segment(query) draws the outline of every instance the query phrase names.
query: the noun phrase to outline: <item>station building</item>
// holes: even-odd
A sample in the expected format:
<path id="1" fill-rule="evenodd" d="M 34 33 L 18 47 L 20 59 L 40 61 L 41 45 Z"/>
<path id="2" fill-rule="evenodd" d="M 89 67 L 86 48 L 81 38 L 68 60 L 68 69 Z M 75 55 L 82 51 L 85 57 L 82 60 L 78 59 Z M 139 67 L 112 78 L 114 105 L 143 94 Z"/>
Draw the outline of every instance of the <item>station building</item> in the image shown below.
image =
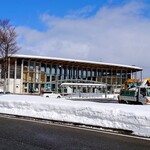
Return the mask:
<path id="1" fill-rule="evenodd" d="M 57 58 L 53 57 L 34 56 L 28 55 L 13 55 L 9 57 L 8 69 L 7 90 L 12 93 L 23 94 L 35 93 L 40 94 L 43 90 L 50 91 L 54 91 L 57 93 L 61 93 L 62 91 L 60 87 L 61 83 L 103 83 L 107 84 L 108 90 L 112 93 L 115 87 L 122 86 L 127 79 L 132 78 L 139 78 L 139 75 L 142 79 L 142 68 L 135 66 L 117 64 L 101 62 L 90 61 L 70 59 Z M 0 76 L 1 82 L 3 79 L 3 69 L 1 66 L 0 72 L 1 72 Z"/>

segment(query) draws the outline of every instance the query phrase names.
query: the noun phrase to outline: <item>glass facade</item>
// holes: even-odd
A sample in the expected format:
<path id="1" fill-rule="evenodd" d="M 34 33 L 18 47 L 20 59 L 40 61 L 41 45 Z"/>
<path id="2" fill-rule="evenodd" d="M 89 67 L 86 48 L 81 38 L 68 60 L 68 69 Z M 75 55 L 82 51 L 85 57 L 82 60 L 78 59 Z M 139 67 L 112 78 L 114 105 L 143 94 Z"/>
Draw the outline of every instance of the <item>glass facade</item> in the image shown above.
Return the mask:
<path id="1" fill-rule="evenodd" d="M 61 89 L 59 87 L 61 83 L 68 82 L 97 83 L 106 83 L 109 89 L 112 89 L 112 87 L 119 86 L 121 87 L 125 81 L 129 78 L 133 78 L 137 77 L 137 72 L 141 70 L 137 70 L 130 68 L 126 68 L 115 66 L 112 67 L 108 65 L 105 65 L 105 67 L 100 65 L 88 64 L 82 62 L 68 64 L 68 62 L 62 61 L 62 62 L 50 60 L 45 61 L 44 59 L 39 59 L 41 60 L 36 59 L 20 58 L 12 58 L 14 59 L 10 59 L 10 64 L 9 77 L 7 77 L 11 80 L 12 79 L 17 80 L 17 78 L 20 85 L 20 93 L 28 94 L 29 93 L 35 93 L 39 94 L 43 91 L 50 91 L 61 92 Z M 2 72 L 1 74 L 1 79 L 2 77 Z M 16 81 L 13 83 L 16 84 Z M 14 85 L 12 86 L 15 87 Z"/>

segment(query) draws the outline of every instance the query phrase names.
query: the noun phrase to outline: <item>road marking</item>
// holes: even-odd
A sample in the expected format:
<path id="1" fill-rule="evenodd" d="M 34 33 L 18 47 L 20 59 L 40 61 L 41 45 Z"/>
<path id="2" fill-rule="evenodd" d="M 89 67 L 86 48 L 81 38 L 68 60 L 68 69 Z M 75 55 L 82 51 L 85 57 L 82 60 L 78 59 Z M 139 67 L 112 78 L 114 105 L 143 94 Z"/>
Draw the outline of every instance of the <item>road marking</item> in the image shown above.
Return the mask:
<path id="1" fill-rule="evenodd" d="M 78 126 L 72 126 L 70 122 L 70 125 L 68 121 L 68 125 L 67 123 L 61 124 L 59 124 L 59 120 L 57 124 L 56 122 L 58 121 L 48 120 L 38 120 L 38 118 L 33 118 L 27 119 L 26 117 L 24 118 L 19 118 L 21 117 L 18 118 L 15 116 L 8 115 L 4 114 L 0 114 L 0 117 L 3 118 L 8 118 L 14 120 L 18 120 L 30 122 L 44 124 L 49 124 L 54 126 L 67 127 L 69 128 L 82 130 L 101 133 L 107 134 L 120 136 L 125 137 L 137 139 L 150 141 L 150 138 L 146 137 L 142 137 L 134 135 L 129 135 L 116 133 L 110 130 L 101 129 L 93 128 L 89 128 L 85 126 L 87 125 L 83 125 L 84 127 L 80 127 L 82 126 L 81 124 L 79 128 Z"/>

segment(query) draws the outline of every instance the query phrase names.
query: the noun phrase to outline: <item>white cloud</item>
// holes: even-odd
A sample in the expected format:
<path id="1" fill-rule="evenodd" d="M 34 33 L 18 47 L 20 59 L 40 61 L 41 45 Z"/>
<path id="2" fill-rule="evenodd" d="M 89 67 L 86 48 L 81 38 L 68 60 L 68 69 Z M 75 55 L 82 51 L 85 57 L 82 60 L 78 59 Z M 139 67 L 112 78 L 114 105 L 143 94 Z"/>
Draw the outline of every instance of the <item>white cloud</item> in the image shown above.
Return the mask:
<path id="1" fill-rule="evenodd" d="M 69 18 L 74 19 L 72 18 L 77 19 L 78 19 L 79 16 L 79 18 L 84 17 L 88 17 L 89 14 L 94 10 L 94 6 L 86 6 L 86 7 L 76 10 L 71 10 L 68 15 L 65 16 L 65 18 Z"/>
<path id="2" fill-rule="evenodd" d="M 19 37 L 20 44 L 22 45 L 22 49 L 19 53 L 50 56 L 83 59 L 110 62 L 117 63 L 133 65 L 132 64 L 142 67 L 148 68 L 149 63 L 150 37 L 150 19 L 145 17 L 143 14 L 147 6 L 142 3 L 135 2 L 131 2 L 121 6 L 113 7 L 104 7 L 100 8 L 94 16 L 87 17 L 93 8 L 89 6 L 70 14 L 68 14 L 62 18 L 45 14 L 41 16 L 42 21 L 47 25 L 47 31 L 44 32 L 35 30 L 27 27 L 18 27 L 17 29 Z M 145 74 L 149 76 L 150 74 Z"/>

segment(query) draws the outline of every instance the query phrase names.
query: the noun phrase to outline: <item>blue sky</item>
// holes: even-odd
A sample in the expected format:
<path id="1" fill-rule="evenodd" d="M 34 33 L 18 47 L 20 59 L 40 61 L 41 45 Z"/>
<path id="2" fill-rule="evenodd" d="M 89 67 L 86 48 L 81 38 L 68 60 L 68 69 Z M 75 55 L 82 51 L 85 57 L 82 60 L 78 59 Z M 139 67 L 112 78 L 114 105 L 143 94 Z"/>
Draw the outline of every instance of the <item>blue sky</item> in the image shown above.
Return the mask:
<path id="1" fill-rule="evenodd" d="M 150 0 L 42 0 L 0 0 L 0 18 L 3 19 L 7 18 L 16 28 L 18 36 L 18 43 L 22 48 L 19 52 L 20 54 L 37 55 L 55 57 L 90 60 L 109 62 L 130 65 L 135 65 L 144 68 L 144 77 L 150 77 L 149 55 L 150 45 Z"/>
<path id="2" fill-rule="evenodd" d="M 97 5 L 103 5 L 104 3 L 103 1 L 99 2 L 98 0 L 97 2 L 94 0 L 91 4 L 91 0 L 43 0 L 45 1 L 37 0 L 22 0 L 24 1 L 18 0 L 1 0 L 0 3 L 1 3 L 0 8 L 0 14 L 1 18 L 8 18 L 16 25 L 28 26 L 39 29 L 42 29 L 43 27 L 40 21 L 40 16 L 41 14 L 46 13 L 57 16 L 62 17 L 70 11 L 78 9 L 88 5 L 94 5 L 94 7 Z"/>
<path id="3" fill-rule="evenodd" d="M 45 13 L 56 16 L 61 17 L 63 17 L 70 12 L 73 11 L 83 8 L 87 6 L 91 6 L 93 9 L 91 13 L 88 15 L 90 16 L 94 15 L 98 9 L 104 6 L 112 7 L 126 3 L 129 0 L 43 0 L 21 0 L 0 0 L 0 18 L 6 18 L 10 19 L 13 24 L 17 26 L 27 26 L 41 30 L 45 27 L 44 26 L 41 22 L 40 17 L 40 15 Z"/>

